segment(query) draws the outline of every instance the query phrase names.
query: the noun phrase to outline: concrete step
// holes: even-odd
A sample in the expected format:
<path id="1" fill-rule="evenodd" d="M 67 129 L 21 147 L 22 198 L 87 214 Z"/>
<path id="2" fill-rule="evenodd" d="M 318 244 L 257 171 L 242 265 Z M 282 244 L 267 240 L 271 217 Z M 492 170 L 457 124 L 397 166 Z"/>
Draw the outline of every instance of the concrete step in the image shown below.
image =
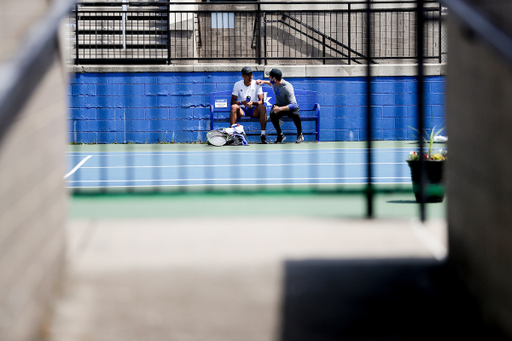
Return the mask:
<path id="1" fill-rule="evenodd" d="M 232 219 L 226 218 L 197 218 L 109 220 L 72 220 L 69 226 L 68 270 L 63 285 L 63 292 L 56 304 L 54 319 L 49 329 L 49 341 L 150 340 L 224 340 L 228 341 L 313 340 L 409 339 L 420 335 L 435 336 L 460 313 L 458 306 L 451 306 L 451 287 L 443 280 L 449 277 L 441 261 L 446 255 L 446 227 L 443 221 L 435 221 L 423 227 L 411 220 L 343 220 L 335 218 L 295 217 L 256 217 Z"/>

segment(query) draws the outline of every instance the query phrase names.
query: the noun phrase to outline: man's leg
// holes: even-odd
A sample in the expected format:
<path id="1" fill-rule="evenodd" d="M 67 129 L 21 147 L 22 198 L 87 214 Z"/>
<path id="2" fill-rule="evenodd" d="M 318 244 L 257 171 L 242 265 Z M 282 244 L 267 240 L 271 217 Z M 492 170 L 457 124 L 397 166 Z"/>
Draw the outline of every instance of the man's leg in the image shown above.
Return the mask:
<path id="1" fill-rule="evenodd" d="M 259 117 L 260 119 L 260 123 L 262 131 L 265 131 L 266 129 L 266 120 L 267 122 L 266 108 L 265 106 L 261 104 L 262 105 L 258 105 L 253 113 L 253 117 Z"/>
<path id="2" fill-rule="evenodd" d="M 282 133 L 282 131 L 279 123 L 279 119 L 282 118 L 282 112 L 276 113 L 271 109 L 270 116 L 271 121 L 276 131 L 277 135 L 281 135 Z"/>
<path id="3" fill-rule="evenodd" d="M 299 110 L 294 110 L 288 113 L 288 117 L 292 118 L 297 130 L 297 135 L 301 135 L 302 133 L 301 121 L 299 113 Z"/>
<path id="4" fill-rule="evenodd" d="M 288 117 L 291 117 L 296 127 L 297 131 L 297 138 L 296 143 L 300 143 L 304 141 L 304 138 L 302 133 L 301 118 L 300 120 L 299 110 L 297 109 L 295 110 L 294 110 L 288 114 Z"/>
<path id="5" fill-rule="evenodd" d="M 286 136 L 284 135 L 280 126 L 280 120 L 283 116 L 283 112 L 281 112 L 275 113 L 271 112 L 270 117 L 273 124 L 276 130 L 277 136 L 277 137 L 274 143 L 280 143 L 284 142 L 285 139 L 286 141 Z"/>
<path id="6" fill-rule="evenodd" d="M 232 125 L 236 123 L 237 122 L 237 118 L 242 116 L 241 108 L 240 108 L 238 104 L 234 104 L 231 106 L 230 117 L 230 124 Z"/>
<path id="7" fill-rule="evenodd" d="M 261 104 L 262 105 L 258 105 L 253 113 L 253 117 L 259 117 L 260 121 L 261 129 L 261 135 L 260 137 L 261 143 L 266 144 L 268 143 L 266 139 L 266 122 L 267 120 L 266 109 L 265 105 Z"/>

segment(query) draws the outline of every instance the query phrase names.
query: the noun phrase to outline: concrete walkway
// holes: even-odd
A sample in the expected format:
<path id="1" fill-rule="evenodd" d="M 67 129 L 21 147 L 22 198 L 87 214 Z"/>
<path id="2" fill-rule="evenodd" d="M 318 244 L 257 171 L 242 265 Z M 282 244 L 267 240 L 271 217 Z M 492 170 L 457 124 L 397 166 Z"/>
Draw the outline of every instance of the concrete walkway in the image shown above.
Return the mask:
<path id="1" fill-rule="evenodd" d="M 72 219 L 68 227 L 69 249 L 68 262 L 61 294 L 57 301 L 47 337 L 47 341 L 129 341 L 133 340 L 156 341 L 257 341 L 313 339 L 304 332 L 294 334 L 297 325 L 315 328 L 314 322 L 304 321 L 304 316 L 316 310 L 315 316 L 324 316 L 320 323 L 329 323 L 329 310 L 348 321 L 355 312 L 347 310 L 355 296 L 366 297 L 368 289 L 353 288 L 335 299 L 322 296 L 334 288 L 338 293 L 347 276 L 354 283 L 353 273 L 344 269 L 378 265 L 389 260 L 395 263 L 426 262 L 434 265 L 446 256 L 446 227 L 443 219 L 431 220 L 423 225 L 413 219 L 374 220 L 309 217 L 259 217 L 244 220 L 233 218 L 184 217 L 148 219 Z M 329 264 L 344 262 L 345 268 L 332 271 Z M 364 280 L 362 286 L 377 284 L 371 280 Z M 334 277 L 332 273 L 345 274 L 345 278 Z M 390 294 L 389 286 L 384 288 L 384 295 Z M 330 338 L 316 336 L 317 341 Z M 330 326 L 324 325 L 323 330 L 329 330 Z M 345 310 L 337 312 L 341 305 Z"/>

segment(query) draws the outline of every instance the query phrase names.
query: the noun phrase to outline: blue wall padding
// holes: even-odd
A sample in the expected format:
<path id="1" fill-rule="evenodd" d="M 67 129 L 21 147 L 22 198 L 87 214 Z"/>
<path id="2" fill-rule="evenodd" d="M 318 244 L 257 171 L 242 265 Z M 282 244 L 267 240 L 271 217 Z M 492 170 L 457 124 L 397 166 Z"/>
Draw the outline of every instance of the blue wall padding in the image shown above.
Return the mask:
<path id="1" fill-rule="evenodd" d="M 70 106 L 69 135 L 71 143 L 139 143 L 204 142 L 209 126 L 209 93 L 232 89 L 234 83 L 242 79 L 239 72 L 218 72 L 214 73 L 84 73 L 72 75 L 69 86 Z M 366 139 L 366 86 L 364 77 L 346 78 L 327 77 L 311 78 L 285 78 L 297 89 L 317 91 L 321 112 L 321 141 L 357 141 Z M 417 109 L 417 77 L 376 77 L 372 85 L 372 110 L 371 114 L 373 125 L 372 137 L 376 140 L 415 140 L 416 132 L 410 127 L 417 127 L 416 113 Z M 425 126 L 445 127 L 444 101 L 445 76 L 428 76 L 425 85 Z M 285 122 L 284 133 L 295 134 L 293 123 Z M 246 123 L 247 130 L 260 130 L 259 122 Z M 314 122 L 303 122 L 305 131 L 314 129 Z M 267 122 L 267 131 L 269 135 L 276 134 L 272 124 Z M 254 79 L 263 79 L 263 72 L 254 72 Z M 249 140 L 254 142 L 260 139 L 256 136 L 249 136 Z M 305 140 L 314 140 L 314 136 L 308 135 Z"/>

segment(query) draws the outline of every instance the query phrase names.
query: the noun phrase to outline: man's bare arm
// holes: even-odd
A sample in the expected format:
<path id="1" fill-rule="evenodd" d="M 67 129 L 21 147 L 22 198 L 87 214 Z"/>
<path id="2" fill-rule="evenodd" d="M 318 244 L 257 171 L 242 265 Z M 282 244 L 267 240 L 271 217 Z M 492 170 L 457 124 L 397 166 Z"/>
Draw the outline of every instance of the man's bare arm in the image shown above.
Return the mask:
<path id="1" fill-rule="evenodd" d="M 271 85 L 270 81 L 260 80 L 256 80 L 256 84 L 259 85 L 265 84 L 270 86 Z"/>
<path id="2" fill-rule="evenodd" d="M 231 105 L 235 104 L 239 104 L 237 102 L 237 96 L 232 95 L 231 101 Z"/>
<path id="3" fill-rule="evenodd" d="M 264 104 L 264 96 L 263 94 L 259 94 L 258 97 L 258 102 L 254 102 L 255 106 L 256 105 Z"/>

